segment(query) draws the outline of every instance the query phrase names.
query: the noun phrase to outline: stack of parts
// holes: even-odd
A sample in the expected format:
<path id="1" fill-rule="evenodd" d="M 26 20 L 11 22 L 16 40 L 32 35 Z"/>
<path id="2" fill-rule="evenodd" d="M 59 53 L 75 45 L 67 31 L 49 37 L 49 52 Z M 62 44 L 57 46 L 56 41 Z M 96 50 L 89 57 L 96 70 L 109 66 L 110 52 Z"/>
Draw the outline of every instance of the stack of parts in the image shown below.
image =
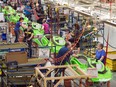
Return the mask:
<path id="1" fill-rule="evenodd" d="M 115 68 L 116 64 L 116 54 L 108 54 L 108 57 L 106 61 L 106 65 L 113 71 L 116 71 L 116 66 Z"/>

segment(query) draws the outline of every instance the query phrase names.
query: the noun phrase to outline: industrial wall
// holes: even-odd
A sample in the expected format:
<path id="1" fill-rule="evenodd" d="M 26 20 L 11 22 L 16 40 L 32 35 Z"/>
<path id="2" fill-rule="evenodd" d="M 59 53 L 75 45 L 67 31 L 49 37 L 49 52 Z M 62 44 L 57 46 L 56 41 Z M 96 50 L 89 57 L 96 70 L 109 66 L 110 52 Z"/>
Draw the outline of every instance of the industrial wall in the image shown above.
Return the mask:
<path id="1" fill-rule="evenodd" d="M 116 26 L 108 25 L 110 24 L 105 24 L 104 31 L 104 36 L 107 41 L 108 31 L 109 33 L 109 43 L 110 45 L 108 46 L 112 46 L 114 48 L 115 47 L 116 49 Z"/>

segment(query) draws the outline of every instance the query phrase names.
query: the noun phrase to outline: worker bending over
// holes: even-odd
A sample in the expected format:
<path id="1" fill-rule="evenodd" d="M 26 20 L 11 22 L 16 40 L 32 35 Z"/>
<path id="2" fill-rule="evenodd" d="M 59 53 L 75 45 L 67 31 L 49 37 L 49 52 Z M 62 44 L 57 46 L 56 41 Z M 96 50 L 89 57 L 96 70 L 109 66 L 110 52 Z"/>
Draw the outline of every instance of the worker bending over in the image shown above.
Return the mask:
<path id="1" fill-rule="evenodd" d="M 14 29 L 15 35 L 15 42 L 19 42 L 20 31 L 20 27 L 27 28 L 27 26 L 26 26 L 22 23 L 24 20 L 25 19 L 21 17 L 17 23 L 16 24 Z"/>
<path id="2" fill-rule="evenodd" d="M 29 24 L 27 29 L 25 31 L 24 29 L 24 34 L 25 36 L 23 41 L 26 42 L 27 42 L 28 46 L 28 57 L 31 58 L 32 56 L 32 47 L 31 49 L 32 45 L 33 33 L 32 26 L 33 25 Z"/>
<path id="3" fill-rule="evenodd" d="M 60 49 L 56 58 L 59 58 L 63 56 L 69 51 L 71 47 L 71 43 L 66 43 L 65 46 Z M 71 51 L 64 59 L 62 62 L 62 63 L 61 62 L 61 61 L 56 63 L 56 65 L 60 65 L 60 62 L 61 63 L 61 65 L 65 65 L 66 62 L 69 62 L 70 55 L 73 53 Z"/>
<path id="4" fill-rule="evenodd" d="M 56 66 L 63 65 L 64 65 L 68 62 L 69 64 L 70 57 L 71 55 L 75 57 L 77 57 L 77 55 L 75 54 L 72 53 L 74 52 L 70 52 L 63 60 L 63 56 L 71 49 L 71 43 L 67 42 L 64 47 L 62 47 L 58 53 L 57 57 L 55 58 L 57 59 L 61 59 L 61 61 L 56 61 L 55 64 Z M 66 69 L 56 69 L 55 77 L 60 76 L 58 75 L 62 75 L 60 74 Z M 55 80 L 54 83 L 55 84 L 59 81 L 57 80 Z"/>

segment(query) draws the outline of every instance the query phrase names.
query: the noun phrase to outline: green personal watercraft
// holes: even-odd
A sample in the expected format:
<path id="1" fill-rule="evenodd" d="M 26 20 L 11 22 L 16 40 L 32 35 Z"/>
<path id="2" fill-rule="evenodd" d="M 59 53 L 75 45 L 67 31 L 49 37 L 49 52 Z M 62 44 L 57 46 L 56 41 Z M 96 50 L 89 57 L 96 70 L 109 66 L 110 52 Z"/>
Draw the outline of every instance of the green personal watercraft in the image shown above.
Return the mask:
<path id="1" fill-rule="evenodd" d="M 50 46 L 56 46 L 51 49 L 51 50 L 54 54 L 55 52 L 58 53 L 60 49 L 64 46 L 66 42 L 65 42 L 64 38 L 63 38 L 59 36 L 53 36 L 53 41 L 52 41 L 47 45 Z"/>
<path id="2" fill-rule="evenodd" d="M 18 21 L 20 17 L 23 17 L 24 19 L 24 21 L 22 21 L 28 23 L 29 21 L 29 20 L 25 15 L 21 13 L 17 13 L 16 16 L 16 17 Z"/>
<path id="3" fill-rule="evenodd" d="M 44 30 L 41 24 L 33 22 L 32 23 L 32 27 L 34 32 L 34 36 L 39 35 L 44 35 Z"/>
<path id="4" fill-rule="evenodd" d="M 98 77 L 96 78 L 92 78 L 91 81 L 94 82 L 106 82 L 111 80 L 112 79 L 112 75 L 111 71 L 108 67 L 104 66 L 104 64 L 99 60 L 96 61 L 96 59 L 93 59 L 81 54 L 80 55 L 79 53 L 77 58 L 73 57 L 71 58 L 70 63 L 73 64 L 77 64 L 82 70 L 83 68 L 83 71 L 87 72 L 87 69 L 90 68 L 95 68 L 96 67 L 98 71 Z M 99 65 L 99 67 L 96 66 Z"/>
<path id="5" fill-rule="evenodd" d="M 33 39 L 33 43 L 34 42 L 40 46 L 44 47 L 47 46 L 51 46 L 51 52 L 54 53 L 56 52 L 57 54 L 61 48 L 65 45 L 65 40 L 61 37 L 57 36 L 53 36 L 53 41 L 47 39 L 46 35 L 44 35 L 44 37 L 43 35 L 41 39 L 35 38 Z"/>
<path id="6" fill-rule="evenodd" d="M 4 13 L 6 20 L 10 21 L 10 17 L 11 15 L 16 13 L 16 12 L 13 8 L 9 6 L 4 6 L 6 7 L 2 8 L 2 12 Z"/>
<path id="7" fill-rule="evenodd" d="M 5 6 L 2 10 L 2 11 L 5 15 L 17 13 L 16 12 L 11 6 Z"/>
<path id="8" fill-rule="evenodd" d="M 11 22 L 15 23 L 20 19 L 15 15 L 17 14 L 13 14 L 9 16 L 10 17 L 6 19 L 9 20 Z"/>

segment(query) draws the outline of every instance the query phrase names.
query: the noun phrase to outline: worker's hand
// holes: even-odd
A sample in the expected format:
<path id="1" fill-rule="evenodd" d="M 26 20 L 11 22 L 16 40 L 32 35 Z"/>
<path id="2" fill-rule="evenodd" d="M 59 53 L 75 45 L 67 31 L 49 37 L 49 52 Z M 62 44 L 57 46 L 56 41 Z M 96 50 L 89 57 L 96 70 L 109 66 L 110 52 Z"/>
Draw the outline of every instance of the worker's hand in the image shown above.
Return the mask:
<path id="1" fill-rule="evenodd" d="M 71 55 L 74 57 L 79 57 L 75 54 Z"/>
<path id="2" fill-rule="evenodd" d="M 70 49 L 73 50 L 72 46 Z"/>

